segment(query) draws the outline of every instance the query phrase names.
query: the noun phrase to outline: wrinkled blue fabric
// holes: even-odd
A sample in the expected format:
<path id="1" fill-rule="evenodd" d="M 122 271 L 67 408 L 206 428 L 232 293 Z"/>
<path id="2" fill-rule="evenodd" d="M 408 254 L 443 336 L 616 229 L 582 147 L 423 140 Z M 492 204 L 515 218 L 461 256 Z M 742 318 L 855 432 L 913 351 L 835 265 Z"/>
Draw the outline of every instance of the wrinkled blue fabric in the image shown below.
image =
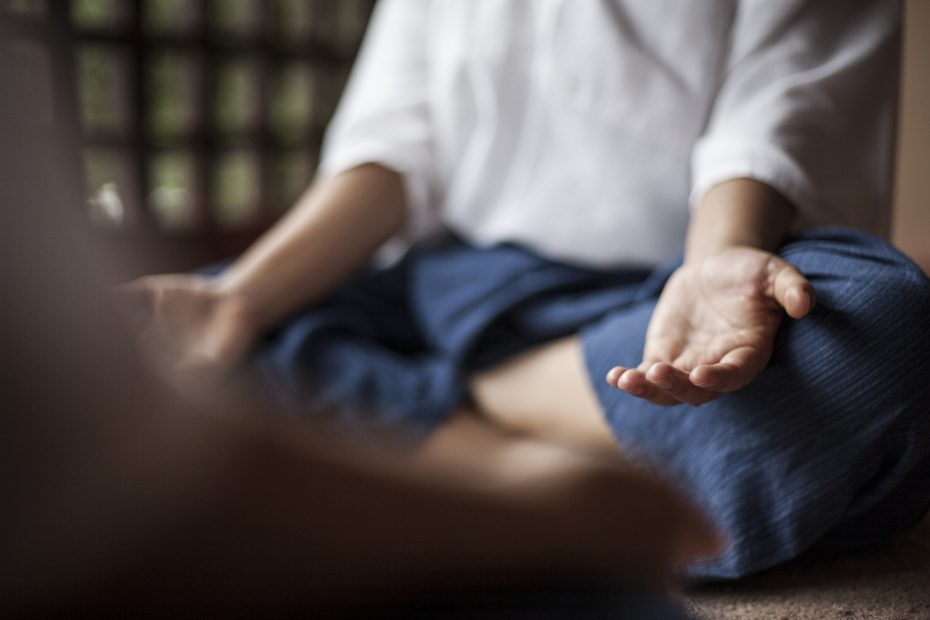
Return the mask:
<path id="1" fill-rule="evenodd" d="M 296 416 L 322 416 L 359 431 L 398 430 L 423 438 L 465 399 L 465 377 L 530 347 L 570 334 L 580 334 L 591 383 L 623 452 L 666 475 L 705 508 L 731 541 L 727 551 L 714 561 L 691 567 L 688 573 L 699 578 L 735 578 L 779 564 L 816 545 L 849 548 L 874 544 L 914 523 L 928 507 L 930 487 L 930 281 L 910 260 L 876 237 L 845 229 L 821 229 L 801 235 L 780 248 L 780 254 L 799 268 L 817 289 L 817 307 L 802 321 L 785 320 L 777 336 L 772 361 L 748 387 L 701 406 L 657 407 L 608 387 L 602 377 L 615 365 L 636 366 L 641 358 L 646 327 L 664 283 L 678 262 L 652 270 L 595 271 L 556 263 L 514 246 L 475 248 L 456 240 L 414 251 L 392 268 L 369 271 L 336 292 L 328 301 L 297 314 L 267 340 L 255 356 L 254 367 L 271 393 Z"/>

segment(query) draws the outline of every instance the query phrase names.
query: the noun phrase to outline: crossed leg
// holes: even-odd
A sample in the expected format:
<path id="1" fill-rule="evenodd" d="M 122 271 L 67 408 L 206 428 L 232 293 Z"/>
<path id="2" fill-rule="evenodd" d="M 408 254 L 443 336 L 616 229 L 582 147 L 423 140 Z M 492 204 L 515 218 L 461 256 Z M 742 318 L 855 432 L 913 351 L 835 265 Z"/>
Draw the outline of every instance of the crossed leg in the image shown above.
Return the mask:
<path id="1" fill-rule="evenodd" d="M 591 454 L 618 455 L 618 446 L 603 415 L 595 393 L 590 384 L 582 355 L 580 339 L 576 336 L 569 336 L 530 350 L 502 364 L 472 376 L 469 385 L 470 395 L 478 411 L 490 422 L 502 428 L 574 447 Z"/>
<path id="2" fill-rule="evenodd" d="M 35 124 L 13 121 L 35 117 L 0 97 L 0 127 L 12 148 L 0 148 L 0 166 L 10 180 L 0 187 L 0 213 L 0 288 L 11 292 L 0 309 L 0 336 L 12 354 L 0 359 L 0 404 L 6 414 L 1 451 L 9 476 L 0 476 L 0 491 L 11 500 L 3 512 L 0 537 L 0 615 L 73 604 L 115 606 L 124 614 L 134 605 L 164 611 L 203 609 L 242 615 L 252 605 L 264 615 L 278 615 L 275 604 L 311 615 L 313 609 L 414 591 L 558 571 L 606 574 L 642 570 L 665 571 L 677 562 L 714 551 L 716 543 L 707 522 L 663 483 L 618 469 L 606 460 L 549 457 L 559 475 L 555 485 L 548 465 L 528 473 L 531 484 L 513 484 L 505 475 L 494 493 L 481 486 L 485 471 L 501 473 L 508 463 L 471 452 L 471 467 L 455 472 L 403 463 L 360 445 L 327 440 L 318 430 L 231 417 L 228 406 L 207 407 L 176 395 L 141 359 L 121 317 L 94 276 L 94 258 L 69 224 L 71 197 L 58 194 L 48 181 L 64 176 L 53 167 L 51 146 Z M 504 433 L 499 456 L 512 457 L 506 446 L 530 446 L 536 455 L 560 453 L 528 441 L 508 442 Z M 0 82 L 7 83 L 7 65 L 0 56 Z"/>

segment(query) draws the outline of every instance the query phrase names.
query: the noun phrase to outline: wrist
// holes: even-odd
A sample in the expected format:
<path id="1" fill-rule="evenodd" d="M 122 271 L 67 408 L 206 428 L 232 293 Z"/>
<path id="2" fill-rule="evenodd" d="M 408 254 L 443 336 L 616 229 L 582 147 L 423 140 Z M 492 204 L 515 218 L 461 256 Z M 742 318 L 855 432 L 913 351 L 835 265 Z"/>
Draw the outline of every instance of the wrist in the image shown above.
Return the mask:
<path id="1" fill-rule="evenodd" d="M 711 258 L 730 250 L 741 249 L 748 249 L 760 251 L 773 251 L 777 246 L 760 237 L 735 235 L 730 237 L 703 241 L 699 243 L 690 244 L 686 247 L 684 263 L 694 263 Z"/>
<path id="2" fill-rule="evenodd" d="M 763 183 L 750 179 L 733 179 L 713 187 L 704 196 L 693 214 L 686 241 L 685 258 L 688 262 L 710 257 L 731 248 L 751 248 L 771 252 L 777 249 L 789 228 L 795 210 L 790 202 L 774 189 Z"/>
<path id="3" fill-rule="evenodd" d="M 251 295 L 241 287 L 234 277 L 229 274 L 231 270 L 227 270 L 213 281 L 212 285 L 214 294 L 220 303 L 233 309 L 239 328 L 244 330 L 253 335 L 257 336 L 271 327 L 272 323 L 262 310 L 262 305 Z"/>

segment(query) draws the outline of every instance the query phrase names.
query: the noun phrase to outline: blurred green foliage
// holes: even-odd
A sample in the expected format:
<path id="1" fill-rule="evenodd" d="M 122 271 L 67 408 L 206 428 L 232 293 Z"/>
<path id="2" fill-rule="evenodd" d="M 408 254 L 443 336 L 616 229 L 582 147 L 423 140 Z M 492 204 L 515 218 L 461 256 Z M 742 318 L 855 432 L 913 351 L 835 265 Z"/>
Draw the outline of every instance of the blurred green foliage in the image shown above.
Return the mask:
<path id="1" fill-rule="evenodd" d="M 71 7 L 72 19 L 78 27 L 93 29 L 105 29 L 117 27 L 126 19 L 126 0 L 72 0 Z"/>
<path id="2" fill-rule="evenodd" d="M 125 58 L 102 46 L 88 46 L 82 48 L 79 52 L 77 65 L 82 123 L 86 131 L 113 135 L 125 131 L 128 120 L 128 106 L 125 98 L 126 82 L 126 73 Z"/>
<path id="3" fill-rule="evenodd" d="M 267 0 L 266 5 L 266 14 L 269 21 L 270 30 L 275 37 L 288 41 L 305 41 L 312 32 L 314 14 L 313 3 L 307 0 Z"/>
<path id="4" fill-rule="evenodd" d="M 194 189 L 196 181 L 195 174 L 195 160 L 192 153 L 184 151 L 167 151 L 159 154 L 152 158 L 149 172 L 153 189 L 148 196 L 149 205 L 156 219 L 164 228 L 177 230 L 189 228 L 196 224 L 195 216 Z"/>
<path id="5" fill-rule="evenodd" d="M 285 144 L 291 144 L 311 130 L 315 111 L 313 107 L 313 68 L 307 63 L 294 62 L 285 66 L 273 77 L 269 110 L 269 124 L 276 139 Z"/>
<path id="6" fill-rule="evenodd" d="M 148 116 L 146 120 L 149 133 L 157 141 L 165 141 L 183 136 L 188 133 L 196 126 L 199 111 L 198 100 L 200 82 L 195 57 L 191 54 L 172 51 L 162 51 L 152 56 L 147 66 L 147 81 L 149 103 L 147 106 Z"/>
<path id="7" fill-rule="evenodd" d="M 143 5 L 143 21 L 146 29 L 155 33 L 182 33 L 191 29 L 197 22 L 197 3 L 190 0 L 146 0 Z"/>
<path id="8" fill-rule="evenodd" d="M 233 151 L 221 155 L 216 164 L 212 179 L 215 202 L 214 214 L 217 222 L 223 227 L 235 227 L 245 224 L 254 213 L 260 193 L 259 158 L 253 153 L 246 151 Z"/>
<path id="9" fill-rule="evenodd" d="M 216 128 L 224 139 L 239 133 L 248 132 L 255 129 L 258 120 L 259 106 L 258 61 L 246 58 L 223 62 L 216 73 L 216 95 L 214 101 L 215 108 L 213 121 Z"/>
<path id="10" fill-rule="evenodd" d="M 263 8 L 258 0 L 205 0 L 209 2 L 208 7 L 210 19 L 214 28 L 221 34 L 231 34 L 241 36 L 249 35 L 255 32 L 260 18 L 260 12 Z"/>

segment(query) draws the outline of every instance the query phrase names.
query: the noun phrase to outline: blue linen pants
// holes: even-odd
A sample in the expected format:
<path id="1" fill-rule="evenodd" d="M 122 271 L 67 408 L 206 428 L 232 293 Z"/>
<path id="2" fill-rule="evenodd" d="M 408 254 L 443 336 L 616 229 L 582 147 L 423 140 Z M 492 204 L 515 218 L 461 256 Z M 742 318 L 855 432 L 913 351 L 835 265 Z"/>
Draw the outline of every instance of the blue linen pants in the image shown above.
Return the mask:
<path id="1" fill-rule="evenodd" d="M 336 292 L 328 301 L 300 312 L 267 339 L 254 357 L 254 369 L 271 394 L 295 416 L 319 416 L 359 431 L 398 430 L 423 438 L 465 399 L 467 376 L 531 347 L 571 334 L 579 334 L 589 375 L 609 425 L 624 453 L 665 475 L 705 508 L 731 542 L 722 557 L 688 569 L 691 577 L 717 579 L 743 576 L 782 563 L 815 545 L 851 549 L 875 544 L 915 523 L 930 504 L 930 282 L 918 267 L 888 244 L 864 233 L 841 229 L 821 229 L 802 234 L 781 247 L 780 254 L 805 274 L 817 291 L 817 308 L 801 321 L 786 319 L 777 335 L 771 362 L 749 386 L 701 406 L 658 407 L 606 386 L 604 375 L 615 365 L 635 366 L 640 362 L 646 328 L 661 290 L 678 263 L 652 270 L 595 271 L 557 263 L 510 245 L 478 249 L 456 240 L 413 251 L 394 267 L 369 271 Z"/>

